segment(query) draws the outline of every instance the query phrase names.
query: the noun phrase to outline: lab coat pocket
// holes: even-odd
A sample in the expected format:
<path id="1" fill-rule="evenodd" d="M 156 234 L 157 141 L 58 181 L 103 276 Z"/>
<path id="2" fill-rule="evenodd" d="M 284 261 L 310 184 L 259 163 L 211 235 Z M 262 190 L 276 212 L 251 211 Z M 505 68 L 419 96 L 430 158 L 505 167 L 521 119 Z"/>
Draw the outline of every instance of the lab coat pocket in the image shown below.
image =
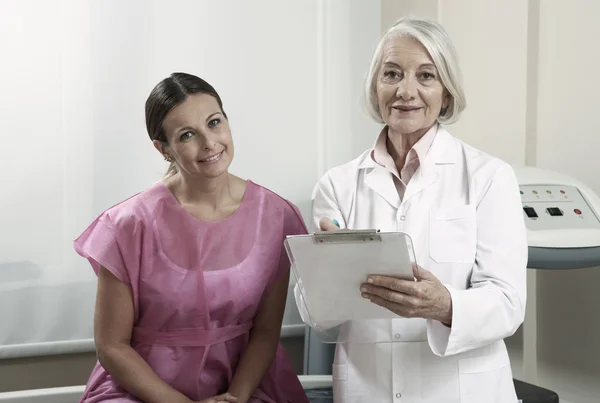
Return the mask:
<path id="1" fill-rule="evenodd" d="M 348 367 L 345 363 L 343 364 L 333 364 L 332 367 L 333 391 L 334 399 L 334 403 L 343 403 L 348 402 Z"/>
<path id="2" fill-rule="evenodd" d="M 430 229 L 429 233 L 430 241 L 430 256 L 436 263 L 473 263 L 475 258 L 476 246 L 476 213 L 475 206 L 471 205 L 462 205 L 448 208 L 442 208 L 432 209 L 430 216 Z"/>
<path id="3" fill-rule="evenodd" d="M 502 403 L 516 400 L 512 383 L 512 378 L 509 357 L 505 354 L 493 354 L 459 360 L 460 403 Z"/>

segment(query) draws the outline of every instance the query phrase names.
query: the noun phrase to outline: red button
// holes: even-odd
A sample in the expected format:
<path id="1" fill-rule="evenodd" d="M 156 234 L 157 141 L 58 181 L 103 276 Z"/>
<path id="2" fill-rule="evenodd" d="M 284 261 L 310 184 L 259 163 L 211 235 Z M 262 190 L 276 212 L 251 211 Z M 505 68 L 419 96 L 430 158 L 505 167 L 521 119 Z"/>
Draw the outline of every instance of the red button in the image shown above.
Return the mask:
<path id="1" fill-rule="evenodd" d="M 577 215 L 581 215 L 582 214 L 581 210 L 577 209 L 574 209 L 574 211 Z"/>

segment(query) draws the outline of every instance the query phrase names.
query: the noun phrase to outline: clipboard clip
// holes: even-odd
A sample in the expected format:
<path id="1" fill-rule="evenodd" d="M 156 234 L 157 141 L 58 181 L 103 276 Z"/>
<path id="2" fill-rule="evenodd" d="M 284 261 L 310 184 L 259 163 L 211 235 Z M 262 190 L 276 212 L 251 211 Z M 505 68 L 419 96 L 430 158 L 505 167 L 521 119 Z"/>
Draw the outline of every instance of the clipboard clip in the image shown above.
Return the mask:
<path id="1" fill-rule="evenodd" d="M 313 243 L 354 243 L 377 242 L 381 242 L 380 230 L 368 229 L 366 230 L 349 230 L 327 231 L 323 231 L 315 232 L 313 238 Z"/>

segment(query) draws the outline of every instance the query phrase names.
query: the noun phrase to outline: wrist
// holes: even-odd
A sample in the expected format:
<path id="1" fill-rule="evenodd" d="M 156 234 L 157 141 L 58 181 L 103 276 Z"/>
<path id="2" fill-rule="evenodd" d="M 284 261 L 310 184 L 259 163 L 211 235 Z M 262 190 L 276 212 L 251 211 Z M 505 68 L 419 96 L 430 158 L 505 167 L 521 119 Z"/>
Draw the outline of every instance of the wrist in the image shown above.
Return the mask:
<path id="1" fill-rule="evenodd" d="M 440 322 L 444 325 L 448 327 L 452 327 L 452 319 L 453 313 L 452 304 L 452 300 L 450 292 L 446 289 L 446 299 L 445 308 L 443 311 L 442 317 L 440 318 Z"/>

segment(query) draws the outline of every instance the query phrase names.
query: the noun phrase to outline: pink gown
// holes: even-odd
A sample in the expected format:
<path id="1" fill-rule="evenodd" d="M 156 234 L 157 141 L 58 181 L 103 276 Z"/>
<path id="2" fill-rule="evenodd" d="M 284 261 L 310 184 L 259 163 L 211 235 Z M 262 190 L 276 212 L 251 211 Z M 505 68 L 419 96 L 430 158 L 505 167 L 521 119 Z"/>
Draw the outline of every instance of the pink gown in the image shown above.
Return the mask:
<path id="1" fill-rule="evenodd" d="M 131 345 L 164 381 L 194 401 L 201 400 L 226 392 L 242 354 L 248 342 L 253 321 L 262 298 L 268 293 L 272 284 L 287 273 L 289 265 L 283 246 L 285 235 L 306 234 L 306 228 L 296 207 L 272 192 L 248 180 L 246 192 L 240 206 L 232 215 L 218 222 L 204 222 L 189 214 L 178 202 L 164 183 L 160 182 L 102 213 L 74 242 L 75 252 L 88 259 L 96 273 L 101 265 L 131 287 L 134 306 L 134 326 Z M 279 345 L 273 364 L 249 402 L 290 403 L 309 403 L 306 395 L 283 348 Z M 81 402 L 139 402 L 136 398 L 124 391 L 98 362 L 89 379 Z"/>

